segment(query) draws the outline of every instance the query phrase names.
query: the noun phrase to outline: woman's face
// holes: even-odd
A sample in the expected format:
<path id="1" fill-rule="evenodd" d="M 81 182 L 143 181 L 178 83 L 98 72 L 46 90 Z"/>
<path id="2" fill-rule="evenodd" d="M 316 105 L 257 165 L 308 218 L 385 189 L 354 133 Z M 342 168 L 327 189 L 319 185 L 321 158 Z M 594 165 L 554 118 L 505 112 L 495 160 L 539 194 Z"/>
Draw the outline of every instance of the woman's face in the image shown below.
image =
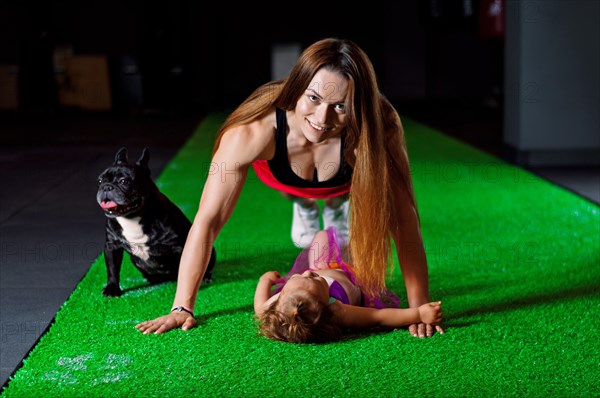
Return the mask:
<path id="1" fill-rule="evenodd" d="M 324 69 L 320 69 L 315 75 L 296 105 L 295 112 L 296 122 L 306 139 L 314 143 L 320 143 L 331 137 L 338 136 L 347 123 L 346 107 L 345 105 L 348 93 L 348 79 L 339 73 Z"/>

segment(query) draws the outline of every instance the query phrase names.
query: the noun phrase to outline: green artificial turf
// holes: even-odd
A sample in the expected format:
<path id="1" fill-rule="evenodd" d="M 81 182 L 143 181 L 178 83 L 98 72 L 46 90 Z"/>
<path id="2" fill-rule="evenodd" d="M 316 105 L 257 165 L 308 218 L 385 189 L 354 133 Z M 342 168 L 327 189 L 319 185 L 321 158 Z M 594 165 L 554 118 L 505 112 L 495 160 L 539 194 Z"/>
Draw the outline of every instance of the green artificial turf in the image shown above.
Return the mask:
<path id="1" fill-rule="evenodd" d="M 103 258 L 99 257 L 56 316 L 55 322 L 28 356 L 3 392 L 3 397 L 138 396 L 326 397 L 467 396 L 555 396 L 600 397 L 599 305 L 600 267 L 600 211 L 599 206 L 423 125 L 404 119 L 429 266 L 431 299 L 444 301 L 446 334 L 427 339 L 412 338 L 405 329 L 352 334 L 340 342 L 323 345 L 297 345 L 272 341 L 259 336 L 252 315 L 253 291 L 259 275 L 268 270 L 288 271 L 298 251 L 290 244 L 291 204 L 250 174 L 233 216 L 215 243 L 219 256 L 212 284 L 200 288 L 197 307 L 199 326 L 187 332 L 176 330 L 163 335 L 142 335 L 133 325 L 169 312 L 175 292 L 175 283 L 149 287 L 127 257 L 121 275 L 125 294 L 120 298 L 104 298 L 100 293 L 107 279 Z M 219 171 L 209 160 L 214 134 L 225 115 L 214 115 L 206 119 L 157 180 L 160 187 L 190 218 L 194 217 L 206 173 Z M 397 264 L 389 286 L 404 297 L 403 284 Z"/>

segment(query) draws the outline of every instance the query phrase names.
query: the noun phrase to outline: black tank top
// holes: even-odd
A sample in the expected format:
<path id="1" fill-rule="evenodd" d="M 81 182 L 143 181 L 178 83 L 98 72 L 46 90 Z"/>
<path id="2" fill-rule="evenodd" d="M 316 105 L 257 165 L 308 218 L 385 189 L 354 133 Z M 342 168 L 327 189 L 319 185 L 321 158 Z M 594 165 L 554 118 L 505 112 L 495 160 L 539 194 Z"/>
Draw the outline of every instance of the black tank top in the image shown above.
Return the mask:
<path id="1" fill-rule="evenodd" d="M 276 147 L 274 157 L 267 162 L 274 177 L 280 182 L 294 187 L 305 188 L 333 187 L 343 185 L 351 181 L 352 175 L 352 168 L 344 161 L 344 134 L 341 135 L 340 166 L 336 174 L 332 178 L 322 181 L 318 181 L 317 174 L 317 169 L 315 168 L 312 181 L 301 178 L 293 171 L 288 159 L 287 140 L 287 122 L 286 113 L 283 109 L 276 108 Z"/>

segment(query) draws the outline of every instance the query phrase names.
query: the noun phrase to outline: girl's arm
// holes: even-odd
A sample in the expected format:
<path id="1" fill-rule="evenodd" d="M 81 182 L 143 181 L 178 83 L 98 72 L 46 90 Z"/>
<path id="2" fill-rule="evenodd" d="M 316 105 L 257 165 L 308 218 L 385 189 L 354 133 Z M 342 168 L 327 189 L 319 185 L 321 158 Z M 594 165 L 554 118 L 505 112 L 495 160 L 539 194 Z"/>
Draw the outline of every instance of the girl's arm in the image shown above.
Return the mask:
<path id="1" fill-rule="evenodd" d="M 265 303 L 270 302 L 271 296 L 271 290 L 272 286 L 276 284 L 281 278 L 279 273 L 275 271 L 270 271 L 263 274 L 260 278 L 255 290 L 254 301 L 254 308 L 256 316 L 260 316 L 266 307 Z"/>
<path id="2" fill-rule="evenodd" d="M 176 291 L 173 307 L 182 306 L 189 308 L 193 311 L 199 287 L 210 258 L 211 250 L 219 232 L 230 217 L 234 209 L 245 182 L 249 166 L 256 157 L 255 149 L 257 145 L 252 139 L 251 131 L 247 128 L 242 127 L 224 134 L 218 149 L 213 156 L 212 163 L 214 169 L 207 177 L 200 202 L 198 211 L 188 235 L 181 258 Z M 181 326 L 183 330 L 191 329 L 196 323 L 195 318 L 186 312 L 174 312 L 150 321 L 140 323 L 136 327 L 145 334 L 152 333 L 159 334 Z"/>
<path id="3" fill-rule="evenodd" d="M 340 326 L 353 329 L 358 329 L 379 326 L 392 328 L 405 326 L 422 322 L 435 325 L 439 324 L 442 319 L 442 315 L 441 302 L 434 302 L 425 304 L 415 308 L 390 308 L 378 309 L 348 305 L 336 301 L 332 306 L 334 311 L 335 317 Z"/>

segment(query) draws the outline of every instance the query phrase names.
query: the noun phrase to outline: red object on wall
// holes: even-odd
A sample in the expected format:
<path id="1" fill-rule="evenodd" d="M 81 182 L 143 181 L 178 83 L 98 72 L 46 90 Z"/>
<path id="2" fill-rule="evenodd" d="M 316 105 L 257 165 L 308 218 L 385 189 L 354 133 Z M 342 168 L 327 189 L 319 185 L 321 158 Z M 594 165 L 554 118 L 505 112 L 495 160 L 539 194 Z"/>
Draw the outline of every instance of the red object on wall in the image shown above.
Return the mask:
<path id="1" fill-rule="evenodd" d="M 479 34 L 482 39 L 504 39 L 505 29 L 505 4 L 506 0 L 481 0 L 479 11 Z"/>

